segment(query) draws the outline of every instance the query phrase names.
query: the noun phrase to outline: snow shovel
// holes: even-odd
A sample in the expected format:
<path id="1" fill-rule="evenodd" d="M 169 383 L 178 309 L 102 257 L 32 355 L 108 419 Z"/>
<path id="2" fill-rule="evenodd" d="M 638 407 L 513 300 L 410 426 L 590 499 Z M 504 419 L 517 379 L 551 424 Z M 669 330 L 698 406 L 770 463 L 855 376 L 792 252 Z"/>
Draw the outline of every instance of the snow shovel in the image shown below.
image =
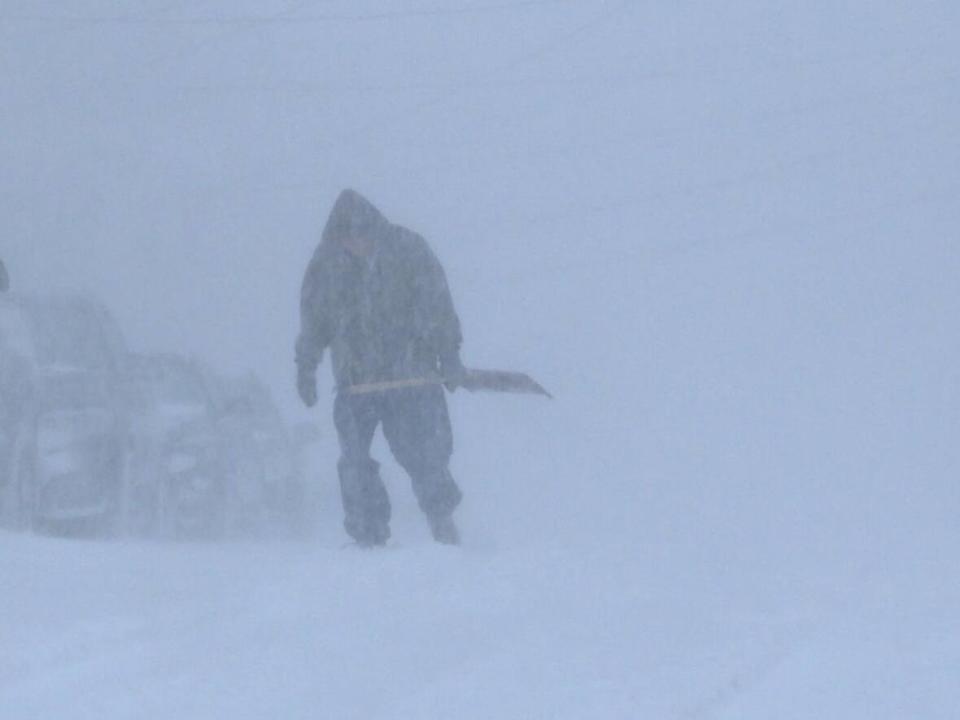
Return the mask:
<path id="1" fill-rule="evenodd" d="M 533 394 L 540 395 L 553 399 L 552 395 L 527 374 L 509 371 L 472 369 L 467 371 L 458 384 L 469 391 L 486 391 L 519 394 Z M 427 378 L 415 378 L 360 384 L 347 387 L 344 391 L 352 395 L 360 395 L 399 389 L 421 387 L 444 384 L 447 380 L 441 377 L 431 377 Z"/>

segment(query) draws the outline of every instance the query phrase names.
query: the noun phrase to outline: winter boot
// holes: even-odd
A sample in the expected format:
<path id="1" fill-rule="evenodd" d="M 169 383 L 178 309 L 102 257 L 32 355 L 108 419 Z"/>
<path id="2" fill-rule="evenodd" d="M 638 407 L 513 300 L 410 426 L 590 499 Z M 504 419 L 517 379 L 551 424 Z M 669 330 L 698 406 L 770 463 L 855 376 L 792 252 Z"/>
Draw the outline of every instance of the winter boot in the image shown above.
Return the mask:
<path id="1" fill-rule="evenodd" d="M 367 533 L 362 538 L 358 539 L 357 544 L 362 548 L 368 549 L 385 546 L 391 534 L 389 527 L 385 525 L 381 525 L 368 529 Z"/>
<path id="2" fill-rule="evenodd" d="M 376 523 L 360 523 L 348 521 L 344 524 L 349 535 L 353 538 L 356 545 L 361 548 L 366 549 L 385 546 L 391 535 L 391 533 L 388 525 Z"/>
<path id="3" fill-rule="evenodd" d="M 442 544 L 451 545 L 460 545 L 460 537 L 458 529 L 451 515 L 445 515 L 443 516 L 429 516 L 428 519 L 432 535 L 435 541 Z"/>

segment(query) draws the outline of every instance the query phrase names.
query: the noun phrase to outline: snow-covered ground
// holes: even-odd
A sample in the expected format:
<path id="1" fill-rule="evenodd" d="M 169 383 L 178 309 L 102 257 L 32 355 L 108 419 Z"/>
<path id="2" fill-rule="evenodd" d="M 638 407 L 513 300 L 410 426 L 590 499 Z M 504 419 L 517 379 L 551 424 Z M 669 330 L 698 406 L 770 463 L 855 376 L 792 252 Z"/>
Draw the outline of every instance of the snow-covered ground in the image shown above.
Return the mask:
<path id="1" fill-rule="evenodd" d="M 109 544 L 0 534 L 0 719 L 25 718 L 616 718 L 651 720 L 954 720 L 960 716 L 960 204 L 959 5 L 954 1 L 537 2 L 464 11 L 405 0 L 144 3 L 8 0 L 0 3 L 0 252 L 17 287 L 40 291 L 59 284 L 94 291 L 114 309 L 136 349 L 194 352 L 231 371 L 251 367 L 269 380 L 289 413 L 297 412 L 291 363 L 299 280 L 331 201 L 344 185 L 357 185 L 392 218 L 424 232 L 445 264 L 465 329 L 468 364 L 529 370 L 558 400 L 456 395 L 451 400 L 457 444 L 453 470 L 465 490 L 462 549 L 431 545 L 401 473 L 377 444 L 396 509 L 393 547 L 373 554 L 342 548 L 326 369 L 316 421 L 324 434 L 313 467 L 322 513 L 315 536 L 301 542 L 250 544 Z"/>
<path id="2" fill-rule="evenodd" d="M 0 535 L 3 621 L 0 660 L 0 706 L 3 718 L 491 718 L 891 718 L 952 719 L 960 706 L 958 616 L 960 585 L 954 561 L 932 552 L 905 566 L 843 567 L 827 555 L 818 571 L 805 575 L 774 565 L 748 563 L 735 547 L 719 548 L 648 529 L 631 533 L 629 548 L 617 542 L 572 543 L 559 538 L 513 549 L 469 543 L 459 551 L 408 541 L 382 552 L 364 553 L 327 544 L 225 545 L 110 545 Z"/>

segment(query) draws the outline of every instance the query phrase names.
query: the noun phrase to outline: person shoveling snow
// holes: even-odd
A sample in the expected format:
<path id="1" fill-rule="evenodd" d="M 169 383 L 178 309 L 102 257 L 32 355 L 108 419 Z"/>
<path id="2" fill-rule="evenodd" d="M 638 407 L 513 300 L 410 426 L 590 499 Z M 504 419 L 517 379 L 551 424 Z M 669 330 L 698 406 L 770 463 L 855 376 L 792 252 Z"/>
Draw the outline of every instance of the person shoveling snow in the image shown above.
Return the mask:
<path id="1" fill-rule="evenodd" d="M 461 387 L 471 390 L 548 393 L 528 377 L 517 373 L 465 369 L 460 357 L 461 327 L 443 269 L 424 238 L 388 221 L 369 201 L 351 189 L 339 195 L 305 275 L 301 293 L 301 330 L 296 344 L 297 388 L 307 408 L 317 403 L 316 370 L 329 346 L 337 390 L 333 414 L 341 451 L 338 468 L 346 531 L 363 548 L 384 545 L 390 536 L 391 505 L 376 462 L 369 454 L 375 431 L 380 423 L 392 454 L 409 475 L 421 510 L 426 514 L 435 541 L 457 545 L 460 537 L 452 515 L 463 497 L 449 469 L 453 446 L 451 425 L 443 387 L 452 392 Z"/>

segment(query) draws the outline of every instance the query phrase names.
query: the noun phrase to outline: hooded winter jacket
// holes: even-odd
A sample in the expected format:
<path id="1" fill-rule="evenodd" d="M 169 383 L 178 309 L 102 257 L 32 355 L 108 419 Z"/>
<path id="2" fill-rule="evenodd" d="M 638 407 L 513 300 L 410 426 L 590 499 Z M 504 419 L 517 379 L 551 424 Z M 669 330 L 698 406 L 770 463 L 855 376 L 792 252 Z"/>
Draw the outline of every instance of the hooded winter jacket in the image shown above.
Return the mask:
<path id="1" fill-rule="evenodd" d="M 301 294 L 301 329 L 296 348 L 296 359 L 301 371 L 313 372 L 321 361 L 326 348 L 330 347 L 335 381 L 340 388 L 362 383 L 437 375 L 440 365 L 457 358 L 462 339 L 460 326 L 443 269 L 423 237 L 389 222 L 373 205 L 355 191 L 346 190 L 338 197 L 304 277 Z M 362 237 L 372 241 L 373 250 L 369 257 L 357 257 L 347 251 L 342 241 L 349 237 Z"/>

